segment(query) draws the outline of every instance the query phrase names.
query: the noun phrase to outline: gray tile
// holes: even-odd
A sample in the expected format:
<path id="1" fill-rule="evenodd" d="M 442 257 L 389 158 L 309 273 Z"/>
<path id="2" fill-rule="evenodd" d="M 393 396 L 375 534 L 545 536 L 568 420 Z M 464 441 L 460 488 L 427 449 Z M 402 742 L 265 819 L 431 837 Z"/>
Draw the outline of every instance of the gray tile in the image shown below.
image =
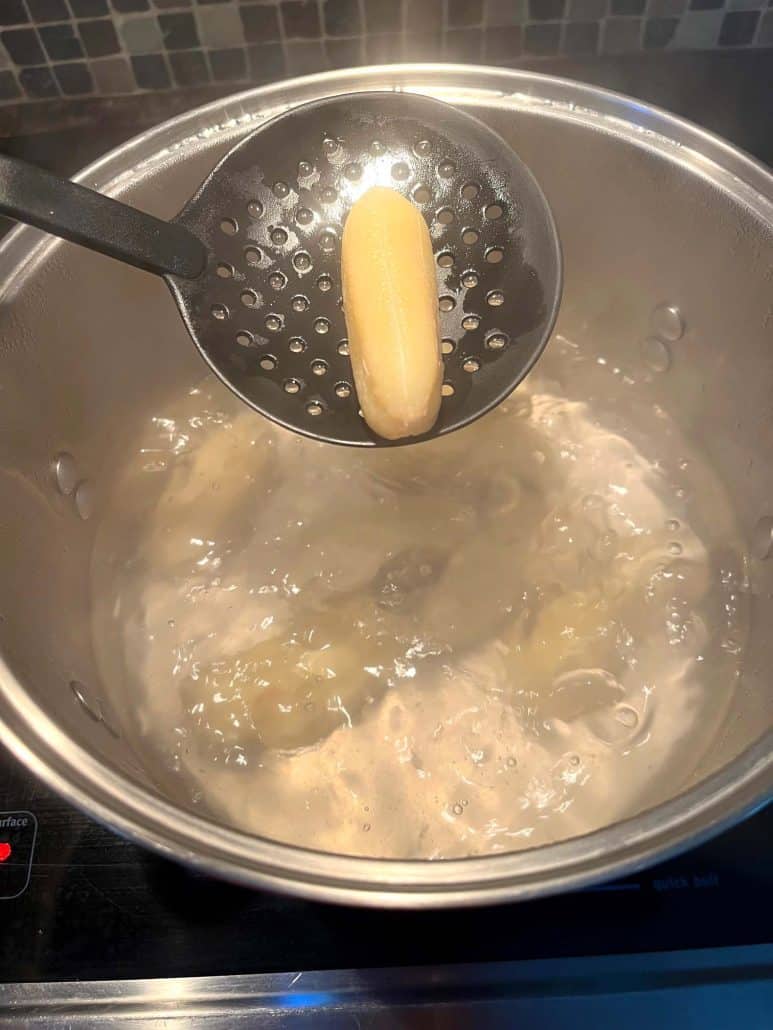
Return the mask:
<path id="1" fill-rule="evenodd" d="M 351 38 L 343 38 L 327 39 L 324 43 L 329 65 L 332 69 L 352 67 L 363 64 L 363 45 L 365 37 L 355 37 Z"/>
<path id="2" fill-rule="evenodd" d="M 763 10 L 767 5 L 766 0 L 726 0 L 725 5 L 726 9 L 733 11 L 752 10 Z"/>
<path id="3" fill-rule="evenodd" d="M 321 40 L 300 42 L 294 41 L 286 43 L 286 57 L 287 73 L 292 76 L 297 76 L 319 72 L 328 68 L 328 62 L 327 55 Z"/>
<path id="4" fill-rule="evenodd" d="M 12 62 L 11 62 L 9 57 L 2 43 L 0 43 L 0 69 L 4 69 L 10 66 Z"/>
<path id="5" fill-rule="evenodd" d="M 200 39 L 203 46 L 214 48 L 226 48 L 244 46 L 245 38 L 242 22 L 236 7 L 223 5 L 198 6 L 196 13 Z"/>
<path id="6" fill-rule="evenodd" d="M 124 19 L 119 25 L 119 35 L 127 52 L 131 54 L 140 54 L 151 53 L 163 49 L 163 37 L 158 23 L 155 16 L 150 15 Z"/>
<path id="7" fill-rule="evenodd" d="M 15 99 L 21 95 L 21 91 L 17 79 L 11 70 L 0 71 L 0 101 Z"/>
<path id="8" fill-rule="evenodd" d="M 773 9 L 762 16 L 758 30 L 755 45 L 761 47 L 773 47 Z"/>
<path id="9" fill-rule="evenodd" d="M 136 86 L 134 77 L 126 59 L 122 57 L 111 57 L 100 60 L 91 61 L 89 65 L 96 85 L 96 91 L 101 94 L 114 94 L 131 93 L 135 91 Z"/>
<path id="10" fill-rule="evenodd" d="M 651 17 L 676 17 L 681 15 L 687 8 L 687 0 L 649 0 L 647 8 L 647 14 Z"/>
<path id="11" fill-rule="evenodd" d="M 247 65 L 246 52 L 244 47 L 209 50 L 209 62 L 213 79 L 218 82 L 236 82 L 245 80 L 247 76 Z"/>
<path id="12" fill-rule="evenodd" d="M 387 33 L 364 36 L 366 62 L 370 64 L 387 64 L 401 62 L 403 55 L 403 38 L 401 33 Z"/>
<path id="13" fill-rule="evenodd" d="M 597 53 L 600 35 L 600 22 L 569 22 L 565 24 L 561 44 L 561 51 L 568 55 L 591 55 Z"/>
<path id="14" fill-rule="evenodd" d="M 248 55 L 250 75 L 253 81 L 273 81 L 283 78 L 286 73 L 284 54 L 282 46 L 279 42 L 270 42 L 266 44 L 259 44 L 248 47 Z"/>
<path id="15" fill-rule="evenodd" d="M 677 28 L 671 49 L 713 49 L 717 44 L 721 25 L 725 12 L 721 10 L 691 11 L 686 12 Z"/>
<path id="16" fill-rule="evenodd" d="M 404 55 L 406 60 L 419 62 L 432 61 L 440 61 L 442 53 L 442 33 L 438 32 L 414 32 L 406 33 L 404 43 Z"/>
<path id="17" fill-rule="evenodd" d="M 444 59 L 450 62 L 479 62 L 482 54 L 483 35 L 481 28 L 466 28 L 464 29 L 448 29 L 444 35 Z"/>
<path id="18" fill-rule="evenodd" d="M 586 22 L 596 21 L 602 19 L 607 14 L 608 4 L 608 0 L 569 0 L 567 11 L 567 17 L 569 21 Z"/>
<path id="19" fill-rule="evenodd" d="M 523 23 L 526 19 L 526 0 L 486 0 L 484 11 L 484 23 L 489 26 L 503 26 Z"/>
<path id="20" fill-rule="evenodd" d="M 523 31 L 521 25 L 513 25 L 509 26 L 493 26 L 486 29 L 484 33 L 484 58 L 487 63 L 506 64 L 510 63 L 522 53 L 523 43 Z"/>
<path id="21" fill-rule="evenodd" d="M 626 18 L 607 18 L 604 23 L 602 37 L 602 53 L 626 53 L 640 50 L 642 46 L 642 19 L 624 17 Z"/>

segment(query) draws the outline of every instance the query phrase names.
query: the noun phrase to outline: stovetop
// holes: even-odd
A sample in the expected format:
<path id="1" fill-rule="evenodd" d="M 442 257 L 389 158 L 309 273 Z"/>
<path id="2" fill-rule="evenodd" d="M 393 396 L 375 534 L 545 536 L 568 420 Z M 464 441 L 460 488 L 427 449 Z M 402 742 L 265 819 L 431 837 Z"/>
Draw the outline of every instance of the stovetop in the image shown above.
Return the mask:
<path id="1" fill-rule="evenodd" d="M 550 898 L 495 907 L 417 912 L 377 911 L 314 903 L 222 883 L 174 864 L 100 826 L 39 784 L 4 752 L 0 756 L 0 857 L 12 848 L 0 867 L 0 978 L 6 982 L 190 976 L 477 962 L 621 954 L 763 944 L 771 941 L 769 901 L 773 894 L 773 807 L 769 807 L 711 841 L 644 873 L 605 885 Z"/>

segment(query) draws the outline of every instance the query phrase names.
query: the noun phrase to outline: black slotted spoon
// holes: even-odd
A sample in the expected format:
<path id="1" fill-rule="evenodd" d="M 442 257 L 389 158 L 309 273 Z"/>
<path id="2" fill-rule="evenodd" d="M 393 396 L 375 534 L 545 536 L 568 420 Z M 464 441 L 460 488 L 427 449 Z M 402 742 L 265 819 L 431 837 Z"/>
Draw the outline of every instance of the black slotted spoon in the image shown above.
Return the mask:
<path id="1" fill-rule="evenodd" d="M 546 345 L 557 315 L 563 281 L 560 246 L 550 208 L 532 174 L 502 138 L 476 118 L 439 101 L 414 94 L 372 92 L 342 95 L 304 105 L 266 122 L 229 151 L 174 220 L 168 223 L 9 157 L 0 156 L 0 212 L 165 278 L 194 342 L 215 373 L 250 406 L 288 429 L 327 442 L 364 446 L 401 444 L 446 433 L 468 424 L 503 400 L 528 372 Z M 340 282 L 340 244 L 343 222 L 352 203 L 372 185 L 389 185 L 415 202 L 428 222 L 437 264 L 439 312 L 444 360 L 443 402 L 435 427 L 423 437 L 387 442 L 372 432 L 360 415 L 350 365 Z"/>

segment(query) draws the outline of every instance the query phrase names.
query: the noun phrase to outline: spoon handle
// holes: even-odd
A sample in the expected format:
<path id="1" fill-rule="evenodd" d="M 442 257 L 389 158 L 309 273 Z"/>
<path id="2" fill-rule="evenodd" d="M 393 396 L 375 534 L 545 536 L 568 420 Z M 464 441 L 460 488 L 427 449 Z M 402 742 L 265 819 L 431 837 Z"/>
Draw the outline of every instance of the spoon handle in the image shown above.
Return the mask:
<path id="1" fill-rule="evenodd" d="M 59 237 L 158 275 L 169 275 L 189 279 L 197 279 L 206 268 L 207 250 L 197 237 L 178 223 L 163 221 L 82 186 L 6 155 L 0 155 L 0 212 Z"/>

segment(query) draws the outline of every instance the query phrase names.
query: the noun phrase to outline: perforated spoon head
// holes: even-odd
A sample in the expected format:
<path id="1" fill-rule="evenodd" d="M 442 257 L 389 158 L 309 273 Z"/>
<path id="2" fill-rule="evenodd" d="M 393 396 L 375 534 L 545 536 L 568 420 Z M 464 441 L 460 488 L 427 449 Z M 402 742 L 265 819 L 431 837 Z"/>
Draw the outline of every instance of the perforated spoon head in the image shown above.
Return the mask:
<path id="1" fill-rule="evenodd" d="M 304 105 L 267 122 L 229 151 L 175 221 L 194 233 L 210 251 L 205 272 L 195 280 L 166 276 L 197 347 L 217 375 L 254 409 L 287 428 L 316 439 L 346 445 L 387 446 L 442 435 L 468 424 L 502 401 L 526 375 L 541 353 L 553 328 L 561 296 L 562 266 L 559 240 L 549 204 L 529 170 L 499 135 L 473 116 L 433 99 L 412 94 L 371 92 L 345 95 Z M 371 431 L 360 414 L 352 376 L 341 293 L 340 248 L 343 223 L 352 204 L 373 185 L 390 185 L 415 203 L 428 222 L 437 268 L 438 301 L 444 364 L 443 398 L 438 421 L 425 437 L 386 442 Z"/>

